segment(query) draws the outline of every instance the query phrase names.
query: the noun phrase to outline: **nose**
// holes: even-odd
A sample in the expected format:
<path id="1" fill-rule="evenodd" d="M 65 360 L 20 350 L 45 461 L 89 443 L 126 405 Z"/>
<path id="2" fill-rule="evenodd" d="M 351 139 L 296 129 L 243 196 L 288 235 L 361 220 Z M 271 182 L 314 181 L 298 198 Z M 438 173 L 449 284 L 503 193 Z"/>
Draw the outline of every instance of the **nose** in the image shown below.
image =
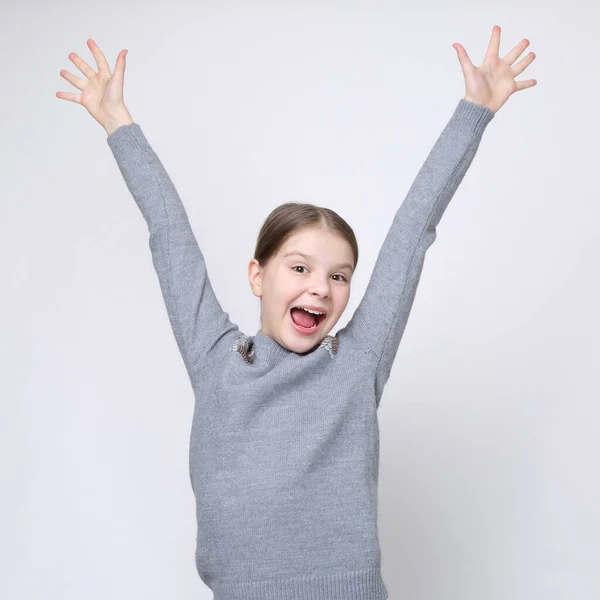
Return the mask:
<path id="1" fill-rule="evenodd" d="M 330 284 L 328 279 L 321 277 L 315 277 L 313 281 L 311 281 L 310 292 L 310 296 L 317 296 L 327 298 L 330 296 Z"/>

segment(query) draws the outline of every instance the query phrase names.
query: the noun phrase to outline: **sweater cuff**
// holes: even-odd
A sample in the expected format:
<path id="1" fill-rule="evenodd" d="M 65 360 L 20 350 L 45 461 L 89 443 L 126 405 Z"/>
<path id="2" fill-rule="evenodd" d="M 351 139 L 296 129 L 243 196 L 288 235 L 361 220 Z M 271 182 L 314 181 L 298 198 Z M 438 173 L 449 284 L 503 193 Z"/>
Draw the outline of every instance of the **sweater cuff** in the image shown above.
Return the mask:
<path id="1" fill-rule="evenodd" d="M 492 119 L 494 118 L 495 114 L 492 110 L 485 106 L 461 99 L 451 119 L 449 124 L 461 128 L 469 128 L 475 133 L 480 135 Z"/>
<path id="2" fill-rule="evenodd" d="M 110 134 L 106 139 L 109 146 L 114 152 L 119 148 L 130 151 L 132 150 L 139 149 L 144 143 L 145 137 L 138 123 L 123 124 Z"/>

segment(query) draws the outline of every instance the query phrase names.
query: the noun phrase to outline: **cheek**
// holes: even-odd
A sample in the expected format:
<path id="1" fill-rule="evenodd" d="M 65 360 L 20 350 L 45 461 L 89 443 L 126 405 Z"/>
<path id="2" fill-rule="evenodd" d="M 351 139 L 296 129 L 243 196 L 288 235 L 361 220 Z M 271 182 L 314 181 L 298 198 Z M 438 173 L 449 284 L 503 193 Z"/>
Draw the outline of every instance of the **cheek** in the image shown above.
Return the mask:
<path id="1" fill-rule="evenodd" d="M 346 308 L 348 304 L 350 296 L 350 292 L 349 288 L 336 298 L 336 311 L 341 314 Z"/>
<path id="2" fill-rule="evenodd" d="M 302 294 L 301 282 L 299 278 L 295 278 L 290 274 L 284 271 L 277 279 L 271 290 L 272 296 L 277 303 L 283 305 L 284 309 L 289 312 L 290 305 Z"/>
<path id="3" fill-rule="evenodd" d="M 350 295 L 350 286 L 349 284 L 345 284 L 343 288 L 341 287 L 337 290 L 338 294 L 337 292 L 336 298 L 340 303 L 344 303 L 348 302 Z"/>
<path id="4" fill-rule="evenodd" d="M 298 290 L 302 290 L 306 282 L 303 282 L 302 278 L 294 275 L 293 271 L 288 271 L 290 272 L 284 271 L 279 279 L 278 278 L 277 286 L 279 294 L 284 297 L 293 297 L 298 294 Z"/>

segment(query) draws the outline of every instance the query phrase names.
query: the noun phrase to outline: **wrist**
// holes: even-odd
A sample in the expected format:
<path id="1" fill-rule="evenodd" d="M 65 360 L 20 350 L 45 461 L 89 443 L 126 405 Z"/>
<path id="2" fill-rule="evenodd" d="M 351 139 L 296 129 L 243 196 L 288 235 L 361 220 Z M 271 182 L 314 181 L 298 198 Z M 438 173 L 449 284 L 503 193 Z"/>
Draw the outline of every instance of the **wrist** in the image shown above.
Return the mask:
<path id="1" fill-rule="evenodd" d="M 128 124 L 132 124 L 134 121 L 128 110 L 125 107 L 125 109 L 116 113 L 112 114 L 107 117 L 103 126 L 107 133 L 108 136 L 121 126 Z"/>

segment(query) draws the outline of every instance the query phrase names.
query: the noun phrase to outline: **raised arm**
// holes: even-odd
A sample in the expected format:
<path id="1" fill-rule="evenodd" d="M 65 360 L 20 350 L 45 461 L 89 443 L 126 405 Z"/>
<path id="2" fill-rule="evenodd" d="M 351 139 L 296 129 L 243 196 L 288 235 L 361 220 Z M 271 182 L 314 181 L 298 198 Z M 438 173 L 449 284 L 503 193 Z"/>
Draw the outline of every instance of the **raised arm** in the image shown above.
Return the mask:
<path id="1" fill-rule="evenodd" d="M 427 251 L 436 238 L 436 228 L 445 210 L 472 162 L 486 126 L 495 115 L 490 109 L 462 99 L 420 170 L 405 199 L 397 211 L 380 251 L 364 295 L 348 324 L 338 334 L 342 344 L 345 337 L 351 346 L 368 348 L 377 356 L 376 397 L 379 403 L 411 311 Z"/>
<path id="2" fill-rule="evenodd" d="M 225 334 L 238 328 L 220 306 L 209 279 L 205 261 L 192 230 L 186 211 L 172 182 L 158 157 L 151 147 L 138 124 L 130 123 L 119 127 L 107 137 L 107 142 L 112 151 L 127 186 L 146 221 L 149 232 L 149 244 L 153 261 L 172 328 L 181 353 L 191 378 L 206 366 L 217 353 L 221 354 L 225 349 Z"/>
<path id="3" fill-rule="evenodd" d="M 375 380 L 376 402 L 378 406 L 412 307 L 427 251 L 436 238 L 436 228 L 445 210 L 473 160 L 485 128 L 499 110 L 514 93 L 535 87 L 537 79 L 515 80 L 537 57 L 532 51 L 517 63 L 519 57 L 529 45 L 529 40 L 525 37 L 503 57 L 499 56 L 501 28 L 495 24 L 483 62 L 478 68 L 472 63 L 463 46 L 457 43 L 453 44 L 464 75 L 465 95 L 425 161 L 403 203 L 398 210 L 381 249 L 365 294 L 350 322 L 338 335 L 345 336 L 351 344 L 369 348 L 377 358 Z"/>
<path id="4" fill-rule="evenodd" d="M 113 74 L 100 48 L 91 38 L 86 41 L 96 61 L 97 72 L 74 52 L 68 56 L 87 79 L 83 80 L 64 70 L 59 73 L 82 93 L 57 92 L 56 97 L 82 105 L 108 134 L 107 140 L 128 188 L 146 220 L 150 236 L 149 245 L 174 335 L 191 381 L 214 358 L 227 349 L 227 333 L 239 328 L 229 320 L 229 315 L 223 311 L 214 293 L 208 277 L 205 261 L 192 231 L 186 212 L 174 186 L 158 157 L 125 106 L 123 98 L 123 88 L 126 50 L 120 51 Z"/>

